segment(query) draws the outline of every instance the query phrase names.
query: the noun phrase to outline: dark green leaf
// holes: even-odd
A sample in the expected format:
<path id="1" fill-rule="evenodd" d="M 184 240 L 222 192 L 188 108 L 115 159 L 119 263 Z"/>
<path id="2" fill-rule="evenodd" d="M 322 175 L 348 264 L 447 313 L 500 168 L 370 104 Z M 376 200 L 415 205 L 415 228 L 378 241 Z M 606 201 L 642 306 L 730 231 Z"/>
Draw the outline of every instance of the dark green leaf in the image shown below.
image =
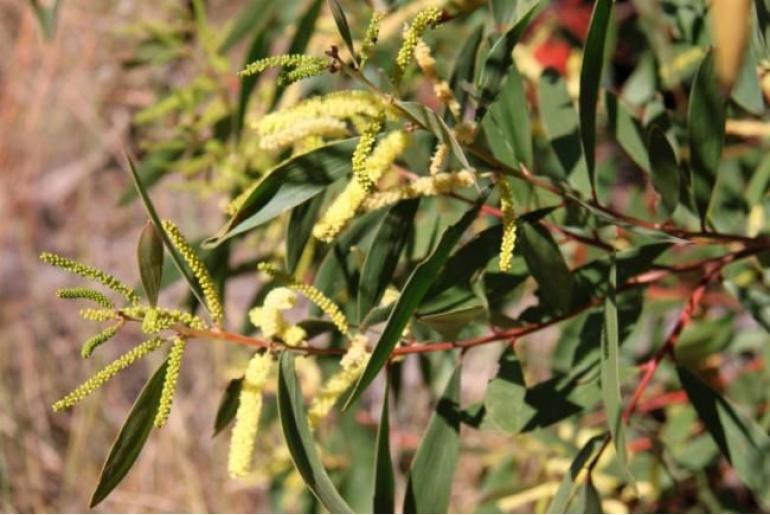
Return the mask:
<path id="1" fill-rule="evenodd" d="M 702 224 L 705 228 L 707 215 L 717 178 L 723 143 L 726 111 L 725 101 L 720 92 L 714 73 L 714 62 L 713 53 L 709 52 L 703 60 L 693 81 L 688 108 L 688 129 L 693 191 L 696 206 L 700 215 Z"/>
<path id="2" fill-rule="evenodd" d="M 487 107 L 496 99 L 502 82 L 513 62 L 512 52 L 524 32 L 534 14 L 538 9 L 540 2 L 537 0 L 529 2 L 512 28 L 499 38 L 490 49 L 485 59 L 479 80 L 480 99 L 476 114 L 476 120 L 480 121 L 485 115 Z"/>
<path id="3" fill-rule="evenodd" d="M 289 274 L 293 274 L 306 246 L 312 235 L 312 230 L 324 201 L 324 195 L 320 194 L 309 199 L 292 209 L 286 231 L 286 269 Z"/>
<path id="4" fill-rule="evenodd" d="M 36 16 L 45 38 L 49 40 L 53 37 L 55 29 L 60 2 L 62 0 L 54 0 L 49 2 L 38 0 L 28 0 L 28 1 Z"/>
<path id="5" fill-rule="evenodd" d="M 220 400 L 216 415 L 213 436 L 219 434 L 235 417 L 239 403 L 240 394 L 243 382 L 243 378 L 238 378 L 230 381 L 227 386 Z"/>
<path id="6" fill-rule="evenodd" d="M 401 294 L 392 311 L 381 336 L 375 347 L 368 363 L 346 403 L 347 408 L 368 387 L 385 364 L 399 340 L 404 329 L 415 311 L 446 262 L 453 248 L 459 241 L 465 231 L 476 218 L 487 193 L 485 193 L 477 203 L 463 215 L 461 219 L 446 229 L 430 256 L 417 265 L 403 287 Z"/>
<path id="7" fill-rule="evenodd" d="M 419 203 L 419 198 L 400 202 L 391 208 L 378 227 L 362 268 L 358 292 L 358 319 L 363 320 L 371 309 L 378 305 L 387 286 L 391 282 L 402 251 L 408 240 L 410 228 L 412 227 Z"/>
<path id="8" fill-rule="evenodd" d="M 460 404 L 460 387 L 461 365 L 457 364 L 443 394 L 439 400 L 413 460 L 411 465 L 404 504 L 404 513 L 446 513 L 448 509 L 453 478 L 459 456 L 461 415 Z"/>
<path id="9" fill-rule="evenodd" d="M 656 126 L 653 126 L 649 134 L 648 143 L 652 183 L 661 198 L 661 205 L 669 215 L 673 213 L 678 204 L 680 195 L 680 173 L 675 152 L 664 132 Z"/>
<path id="10" fill-rule="evenodd" d="M 234 19 L 236 20 L 232 28 L 219 47 L 218 51 L 223 54 L 227 52 L 247 35 L 250 33 L 260 34 L 264 30 L 271 18 L 269 14 L 275 4 L 270 0 L 251 0 Z"/>
<path id="11" fill-rule="evenodd" d="M 514 17 L 516 13 L 517 0 L 491 0 L 489 1 L 495 23 L 499 27 L 503 27 L 513 22 Z"/>
<path id="12" fill-rule="evenodd" d="M 565 312 L 571 308 L 574 283 L 572 275 L 557 244 L 548 230 L 538 223 L 519 223 L 519 248 L 533 277 L 539 285 L 538 294 L 543 301 L 558 311 Z"/>
<path id="13" fill-rule="evenodd" d="M 493 150 L 498 149 L 495 153 L 495 157 L 514 167 L 518 167 L 521 162 L 531 169 L 533 164 L 532 133 L 530 123 L 527 100 L 524 92 L 522 79 L 515 64 L 512 63 L 497 100 L 490 106 L 489 111 L 482 123 Z M 496 145 L 492 143 L 493 138 L 500 140 Z"/>
<path id="14" fill-rule="evenodd" d="M 296 156 L 278 165 L 264 176 L 255 190 L 247 197 L 238 211 L 228 223 L 214 236 L 203 242 L 204 248 L 216 247 L 227 239 L 250 230 L 274 218 L 283 212 L 302 203 L 318 194 L 334 181 L 347 175 L 351 169 L 351 156 L 357 140 L 349 139 L 330 144 L 307 153 Z"/>
<path id="15" fill-rule="evenodd" d="M 734 406 L 687 368 L 680 366 L 676 368 L 680 381 L 700 419 L 726 459 L 732 465 L 741 481 L 753 492 L 763 509 L 770 509 L 770 489 L 766 488 L 770 480 L 770 437 L 757 423 L 740 413 Z"/>
<path id="16" fill-rule="evenodd" d="M 344 12 L 338 1 L 339 0 L 328 0 L 328 4 L 331 10 L 337 28 L 347 47 L 354 62 L 357 63 L 357 58 L 349 26 Z"/>
<path id="17" fill-rule="evenodd" d="M 467 88 L 473 84 L 475 75 L 477 56 L 480 44 L 482 40 L 484 29 L 483 25 L 479 25 L 466 40 L 455 62 L 453 71 L 450 77 L 449 85 L 456 99 L 464 111 L 469 97 Z"/>
<path id="18" fill-rule="evenodd" d="M 580 450 L 572 462 L 550 504 L 546 513 L 566 513 L 571 499 L 574 494 L 577 479 L 584 468 L 589 464 L 591 459 L 595 456 L 596 452 L 601 446 L 604 439 L 604 435 L 599 435 L 590 439 Z"/>
<path id="19" fill-rule="evenodd" d="M 580 130 L 587 167 L 591 184 L 592 192 L 595 185 L 594 173 L 595 163 L 596 112 L 600 85 L 603 73 L 606 40 L 612 13 L 613 0 L 597 0 L 594 6 L 584 50 L 580 79 L 579 113 L 580 117 Z"/>
<path id="20" fill-rule="evenodd" d="M 648 172 L 650 171 L 650 157 L 649 157 L 643 129 L 640 122 L 633 116 L 626 105 L 614 93 L 607 91 L 605 95 L 605 105 L 609 121 L 610 129 L 618 142 L 624 150 L 637 166 Z"/>
<path id="21" fill-rule="evenodd" d="M 582 499 L 582 508 L 581 513 L 592 514 L 601 514 L 603 513 L 600 495 L 599 494 L 594 485 L 590 475 L 586 479 L 586 480 L 583 486 Z"/>
<path id="22" fill-rule="evenodd" d="M 622 416 L 622 402 L 620 378 L 619 349 L 619 333 L 618 310 L 616 302 L 617 276 L 617 269 L 615 260 L 613 256 L 609 273 L 607 293 L 604 304 L 604 329 L 601 342 L 601 360 L 600 364 L 602 396 L 608 425 L 616 451 L 617 460 L 623 469 L 627 468 L 626 440 Z"/>
<path id="23" fill-rule="evenodd" d="M 90 508 L 94 507 L 107 497 L 114 488 L 119 484 L 129 471 L 138 457 L 152 429 L 165 379 L 167 362 L 164 362 L 147 382 L 132 408 L 110 451 L 101 473 L 99 482 L 90 502 Z"/>
<path id="24" fill-rule="evenodd" d="M 563 79 L 555 70 L 547 70 L 541 75 L 538 85 L 538 94 L 541 117 L 546 134 L 566 177 L 576 175 L 580 177 L 588 173 L 582 146 L 577 114 L 575 110 Z"/>
<path id="25" fill-rule="evenodd" d="M 152 222 L 148 221 L 141 233 L 137 249 L 137 257 L 142 284 L 150 305 L 156 306 L 162 278 L 163 264 L 164 259 L 163 244 L 159 231 Z"/>
<path id="26" fill-rule="evenodd" d="M 420 125 L 432 133 L 441 141 L 450 147 L 453 153 L 460 163 L 467 169 L 473 168 L 468 162 L 462 147 L 457 140 L 453 132 L 447 125 L 442 118 L 437 115 L 433 110 L 421 103 L 417 102 L 405 102 L 397 101 L 396 105 L 405 111 L 414 120 Z"/>
<path id="27" fill-rule="evenodd" d="M 329 477 L 319 458 L 308 422 L 303 396 L 297 380 L 294 364 L 294 356 L 289 352 L 283 352 L 279 359 L 278 392 L 278 409 L 285 440 L 295 466 L 309 489 L 330 513 L 352 513 L 351 508 L 341 496 Z"/>
<path id="28" fill-rule="evenodd" d="M 389 419 L 389 387 L 386 386 L 377 437 L 376 450 L 374 466 L 374 490 L 373 509 L 374 513 L 395 513 L 395 481 L 390 452 Z"/>
<path id="29" fill-rule="evenodd" d="M 498 370 L 496 376 L 488 383 L 484 399 L 486 414 L 496 427 L 506 431 L 514 433 L 520 431 L 526 424 L 532 413 L 524 408 L 527 390 L 521 365 L 512 347 L 506 347 L 498 362 Z"/>
<path id="30" fill-rule="evenodd" d="M 188 284 L 191 291 L 202 305 L 206 306 L 203 294 L 197 281 L 189 270 L 184 261 L 175 248 L 162 226 L 161 220 L 150 198 L 139 177 L 134 164 L 131 158 L 126 156 L 134 184 L 143 202 L 144 206 L 151 221 L 157 229 L 170 256 L 178 271 Z"/>

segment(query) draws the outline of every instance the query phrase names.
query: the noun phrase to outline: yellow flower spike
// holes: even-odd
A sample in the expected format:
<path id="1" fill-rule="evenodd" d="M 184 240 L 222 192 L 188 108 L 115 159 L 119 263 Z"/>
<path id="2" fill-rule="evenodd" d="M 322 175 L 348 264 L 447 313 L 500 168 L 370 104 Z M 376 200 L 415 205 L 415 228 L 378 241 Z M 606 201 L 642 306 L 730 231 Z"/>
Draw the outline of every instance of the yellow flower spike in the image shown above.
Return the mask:
<path id="1" fill-rule="evenodd" d="M 361 187 L 358 181 L 350 181 L 342 192 L 332 203 L 322 217 L 313 228 L 313 235 L 318 239 L 325 242 L 331 242 L 355 215 L 366 198 L 368 193 Z M 402 131 L 392 131 L 381 139 L 366 162 L 366 174 L 373 182 L 377 182 L 392 166 L 397 157 L 402 154 L 409 141 L 408 135 Z"/>
<path id="2" fill-rule="evenodd" d="M 291 325 L 284 330 L 281 336 L 283 341 L 289 346 L 296 346 L 303 342 L 307 338 L 307 334 L 305 330 L 301 327 L 296 325 Z"/>
<path id="3" fill-rule="evenodd" d="M 371 55 L 378 40 L 381 22 L 384 17 L 384 13 L 380 12 L 374 12 L 371 18 L 365 34 L 359 54 L 360 66 L 363 67 Z"/>
<path id="4" fill-rule="evenodd" d="M 389 190 L 373 194 L 362 203 L 363 210 L 371 211 L 392 205 L 402 200 L 421 197 L 435 196 L 452 192 L 453 190 L 470 186 L 474 183 L 474 177 L 472 173 L 466 170 L 452 173 L 441 173 L 431 176 L 419 178 L 405 185 L 396 187 Z"/>
<path id="5" fill-rule="evenodd" d="M 346 318 L 338 306 L 329 298 L 313 286 L 297 281 L 293 278 L 273 265 L 266 263 L 260 263 L 258 266 L 259 270 L 264 272 L 284 283 L 289 288 L 297 292 L 302 294 L 324 312 L 330 319 L 342 334 L 348 334 L 349 326 Z"/>
<path id="6" fill-rule="evenodd" d="M 231 437 L 228 461 L 228 470 L 231 477 L 236 478 L 244 477 L 250 472 L 254 449 L 262 406 L 262 393 L 271 370 L 274 358 L 268 353 L 257 353 L 251 358 L 245 373 Z"/>
<path id="7" fill-rule="evenodd" d="M 285 287 L 279 287 L 271 290 L 265 297 L 262 307 L 253 308 L 249 313 L 249 317 L 252 323 L 262 331 L 263 336 L 269 339 L 279 338 L 289 346 L 296 346 L 306 338 L 306 332 L 301 327 L 288 323 L 281 312 L 292 308 L 296 304 L 297 296 L 295 292 Z"/>
<path id="8" fill-rule="evenodd" d="M 370 354 L 367 349 L 368 341 L 365 335 L 357 334 L 352 337 L 348 349 L 340 361 L 341 370 L 335 374 L 324 384 L 319 393 L 313 400 L 308 410 L 308 416 L 310 427 L 315 428 L 329 413 L 339 398 L 360 376 L 369 360 Z"/>
<path id="9" fill-rule="evenodd" d="M 401 76 L 411 61 L 416 47 L 423 33 L 430 27 L 436 26 L 441 20 L 443 15 L 442 10 L 436 7 L 431 7 L 419 12 L 415 17 L 411 24 L 406 26 L 403 33 L 403 43 L 399 50 L 396 58 L 397 70 L 397 77 Z"/>
<path id="10" fill-rule="evenodd" d="M 289 84 L 296 81 L 325 73 L 328 69 L 329 63 L 328 59 L 324 58 L 299 54 L 291 54 L 289 55 L 281 55 L 264 58 L 249 64 L 245 69 L 240 72 L 240 76 L 247 76 L 257 74 L 269 68 L 283 68 L 282 72 L 279 76 L 279 83 L 284 84 Z"/>
<path id="11" fill-rule="evenodd" d="M 511 267 L 516 238 L 516 217 L 514 208 L 512 191 L 510 185 L 505 177 L 501 177 L 497 184 L 500 190 L 500 206 L 502 211 L 503 233 L 499 261 L 499 267 L 501 271 L 509 271 Z"/>
<path id="12" fill-rule="evenodd" d="M 139 297 L 134 291 L 121 281 L 115 277 L 103 271 L 52 253 L 44 252 L 40 256 L 41 260 L 49 265 L 57 267 L 84 278 L 93 280 L 120 294 L 133 305 L 139 303 Z"/>
<path id="13" fill-rule="evenodd" d="M 80 310 L 80 316 L 86 320 L 91 321 L 100 322 L 115 319 L 119 317 L 116 311 L 112 309 L 98 309 L 89 308 Z"/>
<path id="14" fill-rule="evenodd" d="M 188 264 L 201 287 L 207 307 L 215 324 L 221 324 L 224 315 L 224 311 L 212 278 L 209 271 L 194 251 L 175 224 L 168 220 L 163 220 L 162 225 L 172 243 L 177 250 Z"/>
<path id="15" fill-rule="evenodd" d="M 158 408 L 154 422 L 155 427 L 160 428 L 164 426 L 169 416 L 180 373 L 183 355 L 187 342 L 184 338 L 178 336 L 173 339 L 173 344 L 169 352 L 167 368 Z"/>
<path id="16" fill-rule="evenodd" d="M 426 76 L 428 78 L 436 81 L 438 76 L 436 68 L 436 62 L 431 53 L 430 47 L 420 38 L 414 48 L 414 55 L 417 65 Z"/>
<path id="17" fill-rule="evenodd" d="M 356 117 L 377 118 L 384 110 L 393 116 L 380 99 L 371 93 L 361 90 L 346 90 L 309 98 L 293 106 L 270 113 L 251 125 L 261 137 L 292 127 L 302 120 L 312 119 L 320 117 L 328 117 L 340 120 L 351 120 Z"/>
<path id="18" fill-rule="evenodd" d="M 444 143 L 439 143 L 436 147 L 433 155 L 430 162 L 429 169 L 430 174 L 434 176 L 440 173 L 446 162 L 450 149 L 448 145 Z"/>
<path id="19" fill-rule="evenodd" d="M 54 403 L 52 407 L 54 411 L 59 411 L 73 406 L 102 386 L 121 371 L 161 346 L 164 340 L 159 338 L 153 338 L 136 346 L 109 364 L 95 375 L 90 378 L 66 396 Z"/>
<path id="20" fill-rule="evenodd" d="M 295 144 L 311 137 L 342 137 L 348 134 L 348 129 L 344 122 L 332 117 L 325 116 L 316 118 L 304 119 L 299 120 L 293 126 L 285 128 L 280 131 L 264 136 L 260 140 L 260 147 L 264 150 L 278 150 Z"/>
<path id="21" fill-rule="evenodd" d="M 448 107 L 453 116 L 458 119 L 461 118 L 461 107 L 459 103 L 456 99 L 449 85 L 446 81 L 443 80 L 434 84 L 434 93 L 439 100 Z"/>
<path id="22" fill-rule="evenodd" d="M 285 310 L 293 308 L 296 304 L 297 300 L 297 296 L 295 292 L 288 288 L 283 287 L 279 287 L 271 290 L 266 296 L 262 305 L 267 309 Z"/>
<path id="23" fill-rule="evenodd" d="M 376 139 L 377 134 L 380 132 L 383 126 L 383 118 L 377 117 L 369 123 L 361 134 L 358 142 L 352 156 L 352 169 L 355 178 L 365 192 L 370 193 L 376 189 L 376 182 L 368 175 L 366 164 L 369 156 L 372 152 Z"/>
<path id="24" fill-rule="evenodd" d="M 122 322 L 108 328 L 88 339 L 83 345 L 81 349 L 81 356 L 85 359 L 89 358 L 95 349 L 115 336 L 122 325 Z"/>
<path id="25" fill-rule="evenodd" d="M 80 299 L 89 300 L 107 309 L 111 309 L 114 308 L 114 304 L 107 296 L 100 292 L 89 288 L 63 288 L 56 291 L 57 298 L 66 299 Z"/>

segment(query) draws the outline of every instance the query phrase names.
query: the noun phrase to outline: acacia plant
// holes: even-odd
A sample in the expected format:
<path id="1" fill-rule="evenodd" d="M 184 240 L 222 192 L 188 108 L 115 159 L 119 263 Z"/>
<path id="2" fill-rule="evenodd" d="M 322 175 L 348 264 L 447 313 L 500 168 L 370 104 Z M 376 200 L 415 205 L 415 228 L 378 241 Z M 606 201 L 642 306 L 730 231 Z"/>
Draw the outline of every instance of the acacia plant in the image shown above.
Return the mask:
<path id="1" fill-rule="evenodd" d="M 381 1 L 252 0 L 226 30 L 209 22 L 203 0 L 194 0 L 163 26 L 137 25 L 136 66 L 186 65 L 190 79 L 135 115 L 140 159 L 127 162 L 148 218 L 138 243 L 138 269 L 144 296 L 108 273 L 48 252 L 41 259 L 101 286 L 62 289 L 58 297 L 92 302 L 81 315 L 107 326 L 82 346 L 86 359 L 126 326 L 136 324 L 147 337 L 52 406 L 56 410 L 69 408 L 132 364 L 161 348 L 168 356 L 146 384 L 108 456 L 92 505 L 103 500 L 128 472 L 149 435 L 168 420 L 187 344 L 232 344 L 234 363 L 249 349 L 242 376 L 228 383 L 213 423 L 230 434 L 229 474 L 235 478 L 260 478 L 272 487 L 276 509 L 342 512 L 446 512 L 449 508 L 490 511 L 717 511 L 770 509 L 769 359 L 770 289 L 766 224 L 770 175 L 764 93 L 770 92 L 770 8 L 765 0 L 560 1 L 514 0 Z M 220 197 L 226 219 L 221 231 L 190 242 L 151 200 L 151 188 L 168 175 L 200 193 L 200 202 Z M 235 313 L 220 300 L 231 278 L 251 276 L 254 299 L 248 313 Z M 192 295 L 183 308 L 158 305 L 160 286 L 184 279 Z M 249 37 L 236 88 L 232 57 Z M 470 464 L 456 474 L 458 459 Z"/>

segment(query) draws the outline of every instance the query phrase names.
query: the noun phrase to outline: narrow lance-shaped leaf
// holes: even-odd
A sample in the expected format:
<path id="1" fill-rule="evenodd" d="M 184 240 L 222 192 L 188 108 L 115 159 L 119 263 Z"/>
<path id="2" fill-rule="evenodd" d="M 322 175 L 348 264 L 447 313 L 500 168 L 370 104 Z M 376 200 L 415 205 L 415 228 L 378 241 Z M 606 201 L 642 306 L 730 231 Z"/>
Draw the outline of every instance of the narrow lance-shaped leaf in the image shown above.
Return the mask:
<path id="1" fill-rule="evenodd" d="M 357 63 L 357 59 L 349 26 L 344 12 L 338 1 L 339 0 L 328 0 L 328 4 L 332 13 L 336 26 L 348 49 L 354 62 Z"/>
<path id="2" fill-rule="evenodd" d="M 549 306 L 561 312 L 566 312 L 571 307 L 574 284 L 574 280 L 561 252 L 552 235 L 540 223 L 519 223 L 520 242 L 519 247 L 529 269 L 539 286 L 538 295 Z"/>
<path id="3" fill-rule="evenodd" d="M 590 475 L 586 479 L 586 480 L 583 486 L 582 499 L 581 513 L 592 514 L 601 514 L 603 513 L 600 495 L 596 488 Z"/>
<path id="4" fill-rule="evenodd" d="M 766 488 L 770 481 L 770 437 L 757 423 L 740 413 L 732 404 L 685 367 L 679 366 L 677 371 L 681 384 L 704 426 L 714 440 L 723 455 L 732 466 L 738 477 L 754 494 L 761 507 L 765 510 L 770 509 L 770 489 Z"/>
<path id="5" fill-rule="evenodd" d="M 157 412 L 166 374 L 167 362 L 164 362 L 146 384 L 135 402 L 118 435 L 111 449 L 101 472 L 99 482 L 91 498 L 90 507 L 92 508 L 105 499 L 127 474 L 137 459 L 153 427 L 153 423 Z"/>
<path id="6" fill-rule="evenodd" d="M 460 428 L 461 424 L 460 387 L 461 365 L 458 363 L 431 418 L 411 465 L 404 506 L 404 513 L 446 513 L 449 505 L 452 483 L 460 451 Z"/>
<path id="7" fill-rule="evenodd" d="M 601 341 L 601 360 L 600 364 L 602 396 L 609 428 L 616 451 L 617 460 L 622 469 L 627 469 L 626 440 L 622 417 L 622 402 L 620 381 L 618 308 L 616 302 L 617 276 L 617 269 L 614 255 L 610 269 L 604 306 L 604 329 Z"/>
<path id="8" fill-rule="evenodd" d="M 548 69 L 542 74 L 538 83 L 538 103 L 542 120 L 547 137 L 566 176 L 582 176 L 587 175 L 587 167 L 582 146 L 578 118 L 564 80 L 556 71 Z"/>
<path id="9" fill-rule="evenodd" d="M 450 77 L 449 84 L 455 97 L 464 111 L 469 97 L 467 86 L 472 84 L 475 76 L 477 56 L 480 44 L 483 36 L 484 26 L 480 24 L 466 40 L 455 62 L 453 71 Z"/>
<path id="10" fill-rule="evenodd" d="M 158 231 L 162 239 L 166 249 L 171 257 L 173 262 L 180 274 L 188 284 L 189 288 L 201 305 L 206 306 L 203 294 L 196 280 L 177 251 L 166 232 L 163 228 L 161 220 L 150 198 L 139 177 L 135 166 L 131 158 L 126 156 L 133 181 L 150 219 Z"/>
<path id="11" fill-rule="evenodd" d="M 701 224 L 705 228 L 708 211 L 716 182 L 724 139 L 726 103 L 720 92 L 715 78 L 713 53 L 709 52 L 703 60 L 697 72 L 692 85 L 688 109 L 688 128 L 691 172 L 694 198 L 701 220 Z"/>
<path id="12" fill-rule="evenodd" d="M 449 257 L 450 253 L 465 231 L 476 218 L 481 207 L 489 191 L 483 193 L 478 202 L 463 215 L 461 219 L 446 229 L 430 256 L 417 265 L 408 279 L 397 302 L 392 311 L 380 338 L 365 369 L 347 400 L 345 408 L 349 407 L 371 383 L 386 363 L 392 351 L 397 344 L 405 327 Z"/>
<path id="13" fill-rule="evenodd" d="M 596 112 L 600 85 L 602 77 L 606 41 L 614 0 L 597 0 L 594 6 L 584 51 L 580 79 L 579 111 L 580 117 L 580 128 L 587 167 L 591 184 L 592 192 L 595 192 L 595 180 L 594 175 L 595 159 L 596 121 Z"/>
<path id="14" fill-rule="evenodd" d="M 352 509 L 342 497 L 328 475 L 321 462 L 309 426 L 303 396 L 296 375 L 294 363 L 294 356 L 289 352 L 283 352 L 279 359 L 278 392 L 278 409 L 285 440 L 295 466 L 310 490 L 330 513 L 352 513 Z"/>
<path id="15" fill-rule="evenodd" d="M 496 41 L 490 49 L 485 59 L 479 80 L 480 98 L 475 120 L 480 121 L 485 115 L 487 107 L 496 99 L 503 79 L 507 73 L 513 61 L 512 53 L 515 46 L 524 32 L 540 4 L 539 0 L 527 1 L 527 5 L 518 19 L 510 29 Z"/>
<path id="16" fill-rule="evenodd" d="M 145 226 L 140 235 L 137 251 L 137 258 L 142 284 L 150 305 L 156 306 L 162 278 L 164 256 L 162 239 L 158 230 L 152 222 L 148 221 Z"/>
<path id="17" fill-rule="evenodd" d="M 661 197 L 661 205 L 667 214 L 672 214 L 678 205 L 680 194 L 680 173 L 675 152 L 664 132 L 658 126 L 653 126 L 649 133 L 648 142 L 650 161 L 652 184 Z"/>
<path id="18" fill-rule="evenodd" d="M 286 231 L 286 254 L 285 259 L 287 272 L 293 274 L 301 258 L 306 246 L 312 235 L 312 231 L 313 227 L 316 222 L 325 197 L 323 194 L 318 194 L 292 209 Z"/>
<path id="19" fill-rule="evenodd" d="M 243 382 L 243 377 L 232 379 L 228 384 L 220 400 L 215 419 L 213 436 L 219 434 L 235 417 L 239 403 L 239 399 Z"/>
<path id="20" fill-rule="evenodd" d="M 483 122 L 485 132 L 496 157 L 517 168 L 521 162 L 531 169 L 533 163 L 532 134 L 528 109 L 528 105 L 521 77 L 515 63 L 512 63 L 497 100 L 490 106 L 489 111 Z M 497 140 L 497 144 L 492 143 Z"/>
<path id="21" fill-rule="evenodd" d="M 391 281 L 402 251 L 408 240 L 410 229 L 412 227 L 419 203 L 419 199 L 400 202 L 391 208 L 379 226 L 370 247 L 363 265 L 359 282 L 358 299 L 358 314 L 359 320 L 363 320 L 369 310 L 378 304 L 387 286 Z"/>
<path id="22" fill-rule="evenodd" d="M 395 481 L 390 452 L 389 421 L 389 383 L 385 390 L 382 410 L 377 434 L 374 467 L 374 492 L 373 507 L 374 513 L 395 513 Z"/>
<path id="23" fill-rule="evenodd" d="M 599 435 L 590 439 L 580 450 L 573 460 L 562 481 L 548 508 L 548 513 L 566 513 L 571 499 L 574 494 L 577 480 L 580 474 L 593 458 L 600 447 L 605 437 L 604 435 Z"/>
<path id="24" fill-rule="evenodd" d="M 248 231 L 274 218 L 320 193 L 331 183 L 349 174 L 351 170 L 351 158 L 357 139 L 353 138 L 333 143 L 294 157 L 280 164 L 266 173 L 254 190 L 245 200 L 231 220 L 215 236 L 204 241 L 204 248 L 213 248 L 230 238 Z"/>

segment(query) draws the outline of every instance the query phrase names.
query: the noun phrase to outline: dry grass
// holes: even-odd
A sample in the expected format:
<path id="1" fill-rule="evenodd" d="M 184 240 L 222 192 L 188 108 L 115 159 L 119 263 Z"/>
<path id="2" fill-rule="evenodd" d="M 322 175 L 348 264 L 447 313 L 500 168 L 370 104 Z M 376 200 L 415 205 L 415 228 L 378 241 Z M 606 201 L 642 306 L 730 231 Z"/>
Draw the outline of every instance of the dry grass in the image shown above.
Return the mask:
<path id="1" fill-rule="evenodd" d="M 49 405 L 130 344 L 133 337 L 125 335 L 89 363 L 79 359 L 79 344 L 95 330 L 77 317 L 77 306 L 54 299 L 54 288 L 78 282 L 41 264 L 36 258 L 43 249 L 58 252 L 113 271 L 130 282 L 137 278 L 133 258 L 135 241 L 144 219 L 139 206 L 117 207 L 118 194 L 129 184 L 122 167 L 122 150 L 129 146 L 129 120 L 136 107 L 152 100 L 152 92 L 141 72 L 126 72 L 118 62 L 126 46 L 115 33 L 121 25 L 152 14 L 153 2 L 66 0 L 63 4 L 55 41 L 44 42 L 25 1 L 0 0 L 0 203 L 0 401 L 0 511 L 68 512 L 85 510 L 105 455 L 150 369 L 147 365 L 119 378 L 75 410 L 62 414 L 53 414 Z M 98 507 L 98 511 L 138 512 L 195 511 L 265 511 L 264 492 L 226 480 L 224 461 L 225 440 L 211 440 L 212 418 L 227 372 L 223 348 L 194 344 L 186 357 L 180 392 L 168 428 L 152 435 L 140 459 L 118 491 Z M 174 216 L 184 226 L 211 229 L 178 193 L 164 195 L 160 188 L 155 195 L 165 214 Z"/>

